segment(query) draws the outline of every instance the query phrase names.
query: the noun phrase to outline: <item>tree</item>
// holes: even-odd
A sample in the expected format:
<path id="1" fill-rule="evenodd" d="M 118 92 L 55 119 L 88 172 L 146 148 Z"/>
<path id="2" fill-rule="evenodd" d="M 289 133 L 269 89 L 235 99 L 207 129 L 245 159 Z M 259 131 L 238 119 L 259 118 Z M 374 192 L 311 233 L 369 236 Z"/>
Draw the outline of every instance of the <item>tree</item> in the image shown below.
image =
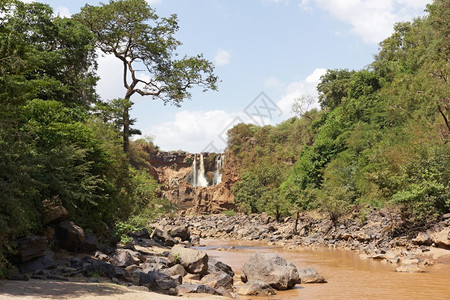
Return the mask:
<path id="1" fill-rule="evenodd" d="M 203 87 L 205 91 L 209 89 L 216 90 L 217 77 L 213 75 L 213 64 L 200 55 L 175 59 L 175 50 L 181 43 L 173 36 L 178 29 L 177 16 L 172 14 L 169 18 L 159 18 L 145 0 L 112 0 L 107 4 L 102 4 L 98 6 L 87 5 L 82 8 L 80 13 L 75 17 L 88 26 L 97 38 L 97 45 L 104 53 L 115 55 L 123 64 L 123 83 L 125 90 L 123 112 L 123 151 L 128 153 L 130 129 L 129 111 L 132 105 L 131 97 L 135 94 L 146 96 L 179 106 L 182 101 L 191 96 L 189 89 L 195 85 Z M 140 73 L 139 68 L 143 68 L 145 74 Z"/>
<path id="2" fill-rule="evenodd" d="M 310 116 L 309 111 L 309 109 L 316 101 L 314 97 L 310 95 L 303 95 L 301 96 L 296 98 L 291 106 L 292 111 L 298 116 L 301 117 L 303 116 L 307 118 L 312 121 L 314 119 Z"/>
<path id="3" fill-rule="evenodd" d="M 318 84 L 317 89 L 319 92 L 319 103 L 322 109 L 334 109 L 341 103 L 343 98 L 348 96 L 348 90 L 350 83 L 350 79 L 354 71 L 348 71 L 346 68 L 341 70 L 327 70 L 327 73 L 321 77 L 321 82 Z"/>

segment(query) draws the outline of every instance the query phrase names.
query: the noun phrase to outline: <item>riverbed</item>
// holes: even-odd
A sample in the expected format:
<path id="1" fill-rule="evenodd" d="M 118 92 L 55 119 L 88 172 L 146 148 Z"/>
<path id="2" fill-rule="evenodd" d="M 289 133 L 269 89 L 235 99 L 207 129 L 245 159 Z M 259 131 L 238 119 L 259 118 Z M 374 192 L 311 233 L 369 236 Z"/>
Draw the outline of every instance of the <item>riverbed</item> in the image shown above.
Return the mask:
<path id="1" fill-rule="evenodd" d="M 349 250 L 326 248 L 285 249 L 281 247 L 269 246 L 261 242 L 244 242 L 224 240 L 201 240 L 205 246 L 197 249 L 207 252 L 209 256 L 230 265 L 237 274 L 241 274 L 243 265 L 254 252 L 268 253 L 273 252 L 277 253 L 288 261 L 296 265 L 297 269 L 313 268 L 326 278 L 327 283 L 321 284 L 299 284 L 294 289 L 286 291 L 277 291 L 277 295 L 268 297 L 265 299 L 450 299 L 450 265 L 438 264 L 425 268 L 426 273 L 399 273 L 394 270 L 399 265 L 368 259 L 361 259 L 357 253 Z M 235 250 L 218 251 L 219 248 L 228 248 L 233 246 Z M 255 297 L 241 297 L 238 299 L 255 299 Z"/>

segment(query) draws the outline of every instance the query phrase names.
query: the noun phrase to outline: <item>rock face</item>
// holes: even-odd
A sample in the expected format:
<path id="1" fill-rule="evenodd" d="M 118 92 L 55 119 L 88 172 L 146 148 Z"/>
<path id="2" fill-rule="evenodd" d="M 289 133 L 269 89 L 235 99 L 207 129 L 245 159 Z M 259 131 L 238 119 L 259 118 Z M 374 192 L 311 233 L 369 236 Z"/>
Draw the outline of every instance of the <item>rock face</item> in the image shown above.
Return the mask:
<path id="1" fill-rule="evenodd" d="M 187 248 L 177 245 L 172 248 L 168 257 L 169 262 L 176 264 L 181 264 L 185 269 L 188 273 L 204 275 L 208 268 L 208 255 L 204 252 L 199 251 L 194 249 Z"/>
<path id="2" fill-rule="evenodd" d="M 299 281 L 299 275 L 296 267 L 276 254 L 272 253 L 264 254 L 254 253 L 244 265 L 243 269 L 244 281 L 261 281 L 266 283 L 278 290 L 285 290 L 294 287 Z"/>
<path id="3" fill-rule="evenodd" d="M 186 213 L 198 213 L 202 214 L 217 213 L 226 210 L 235 208 L 233 201 L 234 197 L 231 191 L 232 186 L 238 178 L 237 171 L 233 169 L 233 162 L 227 163 L 227 157 L 222 170 L 222 179 L 221 183 L 205 187 L 197 186 L 193 186 L 190 179 L 192 176 L 194 154 L 182 152 L 175 153 L 163 152 L 159 152 L 150 156 L 151 169 L 150 173 L 159 183 L 163 183 L 162 192 L 162 196 L 175 204 L 179 209 L 188 211 Z M 215 181 L 213 180 L 215 171 L 214 159 L 219 154 L 211 153 L 202 153 L 204 160 L 204 164 L 205 178 L 211 183 Z"/>

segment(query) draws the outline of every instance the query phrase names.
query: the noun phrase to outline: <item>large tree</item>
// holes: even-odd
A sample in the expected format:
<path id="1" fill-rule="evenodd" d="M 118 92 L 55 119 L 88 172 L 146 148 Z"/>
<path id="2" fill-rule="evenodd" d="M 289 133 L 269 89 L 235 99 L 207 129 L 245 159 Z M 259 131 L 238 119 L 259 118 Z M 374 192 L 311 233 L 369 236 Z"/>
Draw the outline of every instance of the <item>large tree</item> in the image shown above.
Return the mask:
<path id="1" fill-rule="evenodd" d="M 85 5 L 76 17 L 89 27 L 97 39 L 97 45 L 105 54 L 112 54 L 123 62 L 123 83 L 125 90 L 124 96 L 122 121 L 123 127 L 123 148 L 126 153 L 129 149 L 130 123 L 129 111 L 133 104 L 130 98 L 135 94 L 152 97 L 178 106 L 185 99 L 191 96 L 189 90 L 195 85 L 208 89 L 216 90 L 217 77 L 213 75 L 213 65 L 201 55 L 176 59 L 176 49 L 181 43 L 173 37 L 178 28 L 177 18 L 174 14 L 167 18 L 159 18 L 145 0 L 112 0 L 108 3 L 97 6 Z"/>

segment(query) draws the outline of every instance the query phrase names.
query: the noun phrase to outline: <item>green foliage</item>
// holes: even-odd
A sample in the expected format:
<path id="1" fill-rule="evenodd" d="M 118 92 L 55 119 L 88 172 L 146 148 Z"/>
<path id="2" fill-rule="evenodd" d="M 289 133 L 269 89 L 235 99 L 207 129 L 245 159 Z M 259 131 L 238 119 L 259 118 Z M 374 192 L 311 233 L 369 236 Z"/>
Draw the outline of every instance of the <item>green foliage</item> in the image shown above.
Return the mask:
<path id="1" fill-rule="evenodd" d="M 236 215 L 236 211 L 234 210 L 226 210 L 221 213 L 227 216 L 231 217 Z"/>

